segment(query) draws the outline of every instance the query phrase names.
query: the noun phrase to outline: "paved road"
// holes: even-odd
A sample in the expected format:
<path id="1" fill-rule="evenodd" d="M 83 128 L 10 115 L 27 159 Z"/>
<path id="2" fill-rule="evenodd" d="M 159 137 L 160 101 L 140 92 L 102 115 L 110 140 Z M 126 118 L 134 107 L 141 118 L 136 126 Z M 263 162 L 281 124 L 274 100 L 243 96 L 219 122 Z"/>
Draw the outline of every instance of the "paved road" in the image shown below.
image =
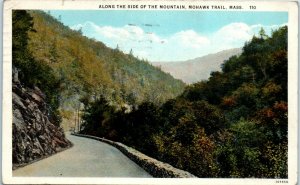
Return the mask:
<path id="1" fill-rule="evenodd" d="M 75 145 L 69 149 L 37 162 L 18 169 L 13 171 L 13 176 L 49 177 L 52 176 L 58 177 L 60 176 L 63 177 L 143 177 L 147 178 L 151 177 L 149 174 L 119 151 L 119 150 L 105 143 L 90 139 L 74 136 L 67 134 L 67 138 Z"/>

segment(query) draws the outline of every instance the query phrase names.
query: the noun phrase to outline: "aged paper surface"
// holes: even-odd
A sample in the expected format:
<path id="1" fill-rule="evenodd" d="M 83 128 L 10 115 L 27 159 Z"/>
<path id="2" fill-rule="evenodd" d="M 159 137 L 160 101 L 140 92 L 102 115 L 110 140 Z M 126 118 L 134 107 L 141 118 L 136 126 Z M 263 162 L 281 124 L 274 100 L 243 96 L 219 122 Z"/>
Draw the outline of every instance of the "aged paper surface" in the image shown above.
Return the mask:
<path id="1" fill-rule="evenodd" d="M 21 1 L 13 0 L 4 1 L 3 51 L 3 120 L 2 167 L 4 184 L 297 184 L 297 165 L 298 147 L 297 149 L 298 111 L 298 5 L 296 1 L 270 1 L 266 2 L 252 1 L 147 1 L 73 0 L 25 0 Z M 262 39 L 265 33 L 269 36 L 272 32 L 282 26 L 287 26 L 288 30 L 288 71 L 287 75 L 288 135 L 287 178 L 260 178 L 252 177 L 223 178 L 218 176 L 199 178 L 133 178 L 129 176 L 125 178 L 100 176 L 44 176 L 25 175 L 17 176 L 13 174 L 13 140 L 13 130 L 12 126 L 13 120 L 13 105 L 12 101 L 13 97 L 12 89 L 13 59 L 13 33 L 12 29 L 13 21 L 13 11 L 19 11 L 26 10 L 32 11 L 41 10 L 49 14 L 66 25 L 92 39 L 102 42 L 107 46 L 138 58 L 153 62 L 176 61 L 184 61 L 214 53 L 220 52 L 225 49 L 242 48 L 244 43 L 250 40 L 254 34 L 260 34 Z M 92 18 L 98 13 L 106 18 L 100 19 L 105 23 L 96 25 L 97 17 Z M 205 18 L 198 22 L 192 22 L 197 20 L 198 13 L 206 14 Z M 123 22 L 112 17 L 125 15 L 118 12 L 126 12 Z M 171 23 L 165 18 L 173 14 Z M 261 24 L 250 20 L 258 20 L 261 14 Z M 263 15 L 271 14 L 275 17 L 269 16 L 267 21 Z M 153 23 L 153 17 L 150 22 L 150 16 L 155 16 L 157 21 Z M 259 32 L 260 27 L 264 28 L 266 33 Z M 132 22 L 132 20 L 141 20 L 145 22 Z M 140 19 L 133 19 L 134 16 L 141 16 Z M 176 28 L 176 22 L 183 28 Z M 187 13 L 188 11 L 190 16 L 180 16 Z M 198 80 L 185 82 L 191 84 Z M 90 17 L 90 22 L 83 16 Z M 181 22 L 188 22 L 183 27 Z M 149 12 L 148 17 L 142 13 Z M 138 40 L 138 34 L 143 39 Z M 243 20 L 250 21 L 243 24 Z M 163 45 L 162 49 L 156 49 Z M 246 19 L 239 19 L 241 16 Z M 131 34 L 136 34 L 133 38 Z"/>

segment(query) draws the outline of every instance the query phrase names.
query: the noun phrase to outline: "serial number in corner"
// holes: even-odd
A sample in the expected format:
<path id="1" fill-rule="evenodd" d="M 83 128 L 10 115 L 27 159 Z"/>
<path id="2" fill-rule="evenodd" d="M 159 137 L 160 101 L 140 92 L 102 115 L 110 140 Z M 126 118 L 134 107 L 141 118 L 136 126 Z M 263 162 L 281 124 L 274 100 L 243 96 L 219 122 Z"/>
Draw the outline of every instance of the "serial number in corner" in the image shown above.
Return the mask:
<path id="1" fill-rule="evenodd" d="M 288 183 L 288 180 L 276 180 L 276 183 Z"/>

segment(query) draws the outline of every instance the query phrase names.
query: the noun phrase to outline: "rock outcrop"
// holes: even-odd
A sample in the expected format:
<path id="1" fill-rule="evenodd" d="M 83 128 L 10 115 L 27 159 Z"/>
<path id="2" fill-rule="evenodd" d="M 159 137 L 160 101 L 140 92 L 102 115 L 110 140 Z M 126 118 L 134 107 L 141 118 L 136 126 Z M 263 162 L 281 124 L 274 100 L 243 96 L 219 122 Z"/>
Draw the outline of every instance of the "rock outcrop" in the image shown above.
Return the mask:
<path id="1" fill-rule="evenodd" d="M 65 137 L 63 129 L 51 123 L 48 112 L 47 105 L 45 101 L 45 96 L 39 88 L 35 87 L 32 89 L 22 86 L 18 77 L 18 72 L 16 68 L 13 68 L 12 97 L 12 102 L 13 106 L 12 109 L 13 115 L 12 132 L 12 155 L 13 169 L 22 166 L 39 159 L 63 150 L 71 146 L 71 144 Z"/>

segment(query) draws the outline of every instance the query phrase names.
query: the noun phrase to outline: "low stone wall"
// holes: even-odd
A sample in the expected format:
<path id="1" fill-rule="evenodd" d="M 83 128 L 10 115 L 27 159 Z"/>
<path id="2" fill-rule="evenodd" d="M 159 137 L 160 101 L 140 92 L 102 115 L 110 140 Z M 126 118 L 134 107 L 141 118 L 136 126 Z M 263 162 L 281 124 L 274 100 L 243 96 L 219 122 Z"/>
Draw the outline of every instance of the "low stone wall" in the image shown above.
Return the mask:
<path id="1" fill-rule="evenodd" d="M 106 139 L 88 135 L 78 134 L 73 133 L 72 135 L 93 139 L 107 143 L 117 148 L 118 149 L 129 158 L 140 166 L 146 171 L 154 177 L 167 178 L 173 177 L 174 178 L 195 178 L 197 177 L 188 172 L 175 168 L 172 166 L 166 163 L 164 163 L 148 156 L 134 149 L 123 144 L 118 142 L 114 142 Z"/>

